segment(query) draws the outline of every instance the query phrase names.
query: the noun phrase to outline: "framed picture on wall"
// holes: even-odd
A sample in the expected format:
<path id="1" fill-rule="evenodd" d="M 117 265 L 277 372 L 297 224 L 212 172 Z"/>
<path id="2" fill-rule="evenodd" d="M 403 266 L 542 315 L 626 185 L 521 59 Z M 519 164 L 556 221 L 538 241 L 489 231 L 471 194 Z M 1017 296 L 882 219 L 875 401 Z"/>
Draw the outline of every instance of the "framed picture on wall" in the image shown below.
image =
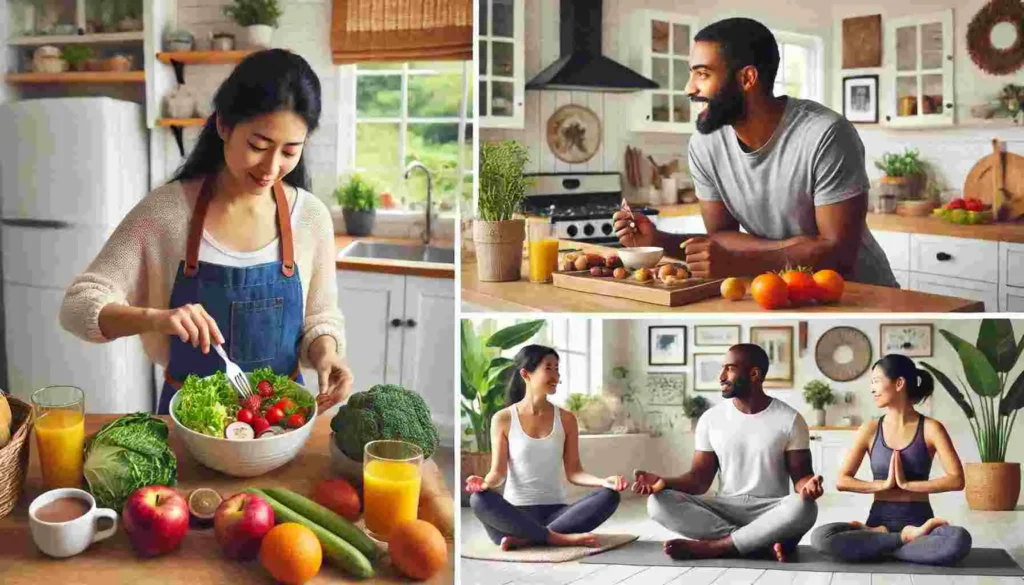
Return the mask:
<path id="1" fill-rule="evenodd" d="M 739 344 L 741 340 L 741 327 L 738 325 L 695 325 L 694 346 L 721 346 L 725 347 Z"/>
<path id="2" fill-rule="evenodd" d="M 686 372 L 648 372 L 646 378 L 649 404 L 653 406 L 671 406 L 682 407 L 686 389 Z"/>
<path id="3" fill-rule="evenodd" d="M 862 76 L 844 77 L 843 82 L 843 114 L 850 122 L 859 123 L 878 123 L 879 104 L 878 95 L 879 75 L 866 75 Z"/>
<path id="4" fill-rule="evenodd" d="M 908 323 L 882 323 L 880 327 L 880 354 L 883 355 L 895 353 L 904 355 L 908 357 L 931 357 L 933 353 L 932 343 L 933 327 L 931 323 L 912 324 Z"/>
<path id="5" fill-rule="evenodd" d="M 686 326 L 649 326 L 649 355 L 648 364 L 655 366 L 679 366 L 686 365 L 687 347 L 687 333 Z"/>
<path id="6" fill-rule="evenodd" d="M 768 354 L 769 362 L 769 370 L 765 378 L 764 386 L 771 388 L 782 388 L 791 387 L 794 379 L 794 329 L 790 326 L 764 326 L 750 328 L 750 342 L 759 346 Z"/>
<path id="7" fill-rule="evenodd" d="M 694 364 L 694 391 L 716 391 L 720 390 L 720 384 L 719 380 L 722 370 L 724 362 L 724 354 L 694 354 L 693 358 Z"/>

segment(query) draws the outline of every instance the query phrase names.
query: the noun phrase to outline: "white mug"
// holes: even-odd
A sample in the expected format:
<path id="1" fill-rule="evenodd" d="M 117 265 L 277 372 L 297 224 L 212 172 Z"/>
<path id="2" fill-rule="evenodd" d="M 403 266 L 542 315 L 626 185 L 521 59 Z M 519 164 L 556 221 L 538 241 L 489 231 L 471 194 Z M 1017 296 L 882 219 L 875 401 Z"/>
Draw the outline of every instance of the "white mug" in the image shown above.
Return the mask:
<path id="1" fill-rule="evenodd" d="M 87 549 L 91 544 L 109 538 L 117 531 L 118 515 L 116 511 L 104 508 L 97 508 L 95 500 L 91 494 L 82 490 L 73 488 L 62 488 L 48 491 L 36 498 L 30 505 L 29 510 L 30 530 L 36 546 L 44 553 L 50 556 L 61 558 L 77 555 Z M 66 497 L 80 499 L 88 504 L 89 510 L 81 516 L 70 521 L 57 523 L 45 522 L 37 519 L 36 514 L 40 508 L 54 501 Z M 97 531 L 97 521 L 101 518 L 110 518 L 113 522 L 113 526 L 105 530 Z"/>

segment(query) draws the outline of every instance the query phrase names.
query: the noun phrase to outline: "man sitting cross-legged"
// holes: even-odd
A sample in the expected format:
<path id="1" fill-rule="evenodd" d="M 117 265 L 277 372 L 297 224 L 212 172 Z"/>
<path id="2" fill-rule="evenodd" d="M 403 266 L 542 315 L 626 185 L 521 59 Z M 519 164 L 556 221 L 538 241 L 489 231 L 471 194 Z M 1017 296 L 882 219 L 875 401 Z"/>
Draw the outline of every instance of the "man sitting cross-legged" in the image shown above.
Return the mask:
<path id="1" fill-rule="evenodd" d="M 633 492 L 649 495 L 648 512 L 652 519 L 669 529 L 688 538 L 666 541 L 664 551 L 674 559 L 703 558 L 770 554 L 782 562 L 813 525 L 817 516 L 816 500 L 822 493 L 822 478 L 813 474 L 806 420 L 795 410 L 781 401 L 767 396 L 762 387 L 769 364 L 769 357 L 759 346 L 740 343 L 727 352 L 720 380 L 724 400 L 700 416 L 695 433 L 695 450 L 690 471 L 677 478 L 663 478 L 651 472 L 636 470 Z M 721 484 L 717 496 L 704 496 L 719 471 Z M 789 495 L 789 480 L 797 493 Z"/>

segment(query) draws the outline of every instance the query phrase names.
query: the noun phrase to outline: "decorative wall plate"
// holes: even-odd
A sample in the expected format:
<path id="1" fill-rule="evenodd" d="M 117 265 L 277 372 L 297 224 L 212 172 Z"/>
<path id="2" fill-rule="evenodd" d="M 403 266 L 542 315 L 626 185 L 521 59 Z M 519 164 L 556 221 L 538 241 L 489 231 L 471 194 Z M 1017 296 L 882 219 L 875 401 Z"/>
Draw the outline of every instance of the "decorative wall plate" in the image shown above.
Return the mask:
<path id="1" fill-rule="evenodd" d="M 1019 0 L 992 0 L 975 15 L 968 26 L 966 37 L 968 50 L 974 63 L 985 72 L 995 75 L 1007 75 L 1015 72 L 1024 65 L 1024 4 Z M 1015 29 L 1014 41 L 1007 47 L 1002 48 L 994 46 L 991 35 L 996 26 L 1004 23 L 1008 27 Z"/>
<path id="2" fill-rule="evenodd" d="M 866 334 L 855 328 L 842 326 L 831 329 L 824 333 L 819 339 L 815 349 L 815 357 L 817 366 L 822 373 L 833 381 L 842 382 L 854 380 L 864 374 L 870 366 L 872 355 L 872 351 L 870 341 Z"/>
<path id="3" fill-rule="evenodd" d="M 546 135 L 547 143 L 555 156 L 564 162 L 575 164 L 586 162 L 596 154 L 600 147 L 602 130 L 600 121 L 595 113 L 586 107 L 574 104 L 568 104 L 557 109 L 548 120 L 546 128 Z"/>

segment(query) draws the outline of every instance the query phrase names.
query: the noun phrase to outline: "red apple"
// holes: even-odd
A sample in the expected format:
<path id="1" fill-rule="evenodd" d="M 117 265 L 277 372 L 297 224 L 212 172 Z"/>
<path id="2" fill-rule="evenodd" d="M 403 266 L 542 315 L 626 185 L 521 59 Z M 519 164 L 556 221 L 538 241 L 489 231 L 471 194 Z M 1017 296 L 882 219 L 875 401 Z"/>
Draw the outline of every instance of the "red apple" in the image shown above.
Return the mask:
<path id="1" fill-rule="evenodd" d="M 122 510 L 123 526 L 134 548 L 139 555 L 149 557 L 161 555 L 176 549 L 188 531 L 189 523 L 189 512 L 186 500 L 170 487 L 157 485 L 136 489 L 128 498 Z"/>
<path id="2" fill-rule="evenodd" d="M 216 538 L 222 550 L 227 557 L 239 560 L 250 560 L 256 558 L 264 535 L 274 527 L 275 517 L 273 510 L 267 501 L 256 495 L 242 492 L 223 501 L 217 510 L 214 521 L 214 527 Z"/>

